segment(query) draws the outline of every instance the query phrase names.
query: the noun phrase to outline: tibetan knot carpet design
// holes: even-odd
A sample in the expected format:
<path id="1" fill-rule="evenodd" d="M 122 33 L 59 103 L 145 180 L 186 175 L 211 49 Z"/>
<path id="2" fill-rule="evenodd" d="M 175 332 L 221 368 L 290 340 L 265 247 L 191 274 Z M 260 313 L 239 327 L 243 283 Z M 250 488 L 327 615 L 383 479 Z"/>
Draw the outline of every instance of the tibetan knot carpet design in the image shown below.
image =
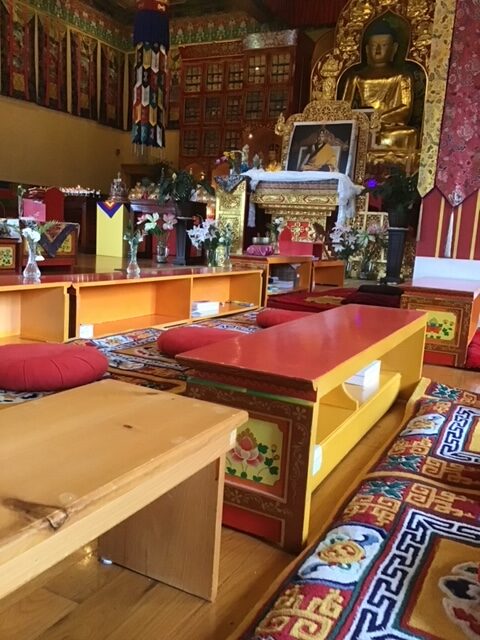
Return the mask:
<path id="1" fill-rule="evenodd" d="M 326 535 L 306 554 L 286 583 L 259 616 L 259 620 L 243 640 L 447 640 L 480 639 L 480 395 L 432 383 L 388 451 L 365 477 L 341 511 Z"/>

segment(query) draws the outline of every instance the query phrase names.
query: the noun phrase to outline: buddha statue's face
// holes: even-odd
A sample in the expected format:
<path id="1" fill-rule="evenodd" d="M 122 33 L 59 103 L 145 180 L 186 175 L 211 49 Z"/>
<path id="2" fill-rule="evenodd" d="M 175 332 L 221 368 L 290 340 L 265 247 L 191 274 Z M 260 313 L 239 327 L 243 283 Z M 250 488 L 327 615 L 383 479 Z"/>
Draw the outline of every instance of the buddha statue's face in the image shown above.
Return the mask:
<path id="1" fill-rule="evenodd" d="M 383 35 L 379 34 L 380 35 L 372 35 L 368 40 L 366 48 L 368 63 L 374 66 L 381 66 L 386 65 L 392 62 L 398 47 L 398 45 L 394 40 L 392 36 L 387 34 Z"/>

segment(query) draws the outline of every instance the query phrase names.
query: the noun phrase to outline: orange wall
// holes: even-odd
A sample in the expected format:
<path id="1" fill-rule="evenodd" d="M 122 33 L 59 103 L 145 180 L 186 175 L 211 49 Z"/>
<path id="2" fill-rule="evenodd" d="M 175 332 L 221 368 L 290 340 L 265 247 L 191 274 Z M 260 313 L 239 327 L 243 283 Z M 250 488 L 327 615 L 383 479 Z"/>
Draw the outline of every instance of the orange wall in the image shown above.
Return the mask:
<path id="1" fill-rule="evenodd" d="M 70 186 L 78 184 L 108 192 L 109 186 L 122 164 L 142 163 L 164 159 L 178 166 L 178 155 L 179 137 L 177 131 L 167 131 L 167 147 L 162 151 L 152 151 L 150 159 L 134 154 L 129 134 L 85 119 L 37 106 L 29 103 L 0 96 L 0 180 L 49 186 Z"/>

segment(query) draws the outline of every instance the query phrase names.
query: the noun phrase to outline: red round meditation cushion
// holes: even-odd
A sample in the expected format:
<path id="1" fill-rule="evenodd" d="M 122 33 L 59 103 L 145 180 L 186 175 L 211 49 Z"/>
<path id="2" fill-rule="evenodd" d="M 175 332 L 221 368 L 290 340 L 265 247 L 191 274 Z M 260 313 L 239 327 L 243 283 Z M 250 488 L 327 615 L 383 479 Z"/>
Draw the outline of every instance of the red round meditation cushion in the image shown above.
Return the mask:
<path id="1" fill-rule="evenodd" d="M 473 338 L 468 348 L 466 361 L 465 366 L 468 369 L 480 370 L 480 329 L 478 329 Z M 479 568 L 479 574 L 480 572 L 480 566 Z"/>
<path id="2" fill-rule="evenodd" d="M 105 374 L 108 368 L 108 362 L 105 356 L 94 347 L 63 344 L 45 344 L 16 344 L 0 346 L 0 388 L 11 391 L 58 391 L 90 383 L 99 379 Z"/>
<path id="3" fill-rule="evenodd" d="M 313 315 L 311 312 L 297 311 L 280 309 L 268 308 L 258 313 L 256 320 L 257 325 L 263 328 L 267 328 L 295 320 Z"/>
<path id="4" fill-rule="evenodd" d="M 166 331 L 161 334 L 157 341 L 158 348 L 161 353 L 170 357 L 174 357 L 178 354 L 238 336 L 244 334 L 238 331 L 220 329 L 205 327 L 188 326 L 175 328 Z"/>

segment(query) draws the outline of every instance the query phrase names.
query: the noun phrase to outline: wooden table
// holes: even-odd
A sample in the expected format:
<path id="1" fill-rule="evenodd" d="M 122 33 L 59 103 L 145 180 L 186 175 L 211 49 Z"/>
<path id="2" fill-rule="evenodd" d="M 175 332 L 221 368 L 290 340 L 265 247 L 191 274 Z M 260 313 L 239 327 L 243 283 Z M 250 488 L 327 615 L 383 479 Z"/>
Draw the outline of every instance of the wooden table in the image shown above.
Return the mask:
<path id="1" fill-rule="evenodd" d="M 401 300 L 401 308 L 423 310 L 427 312 L 427 326 L 424 362 L 430 364 L 459 367 L 463 367 L 466 361 L 468 346 L 473 338 L 477 329 L 480 315 L 480 282 L 473 280 L 467 280 L 425 277 L 415 280 L 412 285 L 402 285 L 403 293 Z"/>
<path id="2" fill-rule="evenodd" d="M 263 331 L 181 354 L 177 359 L 194 370 L 187 384 L 187 395 L 245 409 L 250 417 L 247 427 L 239 431 L 235 450 L 228 455 L 225 492 L 224 523 L 275 541 L 291 551 L 298 551 L 305 542 L 308 531 L 311 494 L 318 485 L 389 408 L 397 398 L 409 400 L 421 378 L 426 316 L 423 312 L 353 305 L 348 305 L 316 314 Z M 379 383 L 368 389 L 348 384 L 347 380 L 374 360 L 382 361 Z"/>
<path id="3" fill-rule="evenodd" d="M 266 307 L 268 296 L 301 291 L 310 291 L 311 287 L 312 269 L 312 263 L 315 259 L 312 255 L 295 256 L 275 254 L 268 256 L 253 256 L 246 254 L 231 256 L 232 264 L 239 268 L 248 269 L 263 269 L 262 305 Z M 296 272 L 298 275 L 298 280 L 291 289 L 275 290 L 274 285 L 270 284 L 269 279 L 278 273 L 278 267 L 284 267 L 290 265 L 297 265 Z"/>
<path id="4" fill-rule="evenodd" d="M 99 552 L 121 565 L 212 601 L 217 589 L 224 458 L 235 439 L 236 428 L 247 420 L 246 412 L 115 381 L 105 380 L 7 409 L 0 413 L 1 448 L 0 457 L 0 597 L 4 596 L 99 536 Z"/>

